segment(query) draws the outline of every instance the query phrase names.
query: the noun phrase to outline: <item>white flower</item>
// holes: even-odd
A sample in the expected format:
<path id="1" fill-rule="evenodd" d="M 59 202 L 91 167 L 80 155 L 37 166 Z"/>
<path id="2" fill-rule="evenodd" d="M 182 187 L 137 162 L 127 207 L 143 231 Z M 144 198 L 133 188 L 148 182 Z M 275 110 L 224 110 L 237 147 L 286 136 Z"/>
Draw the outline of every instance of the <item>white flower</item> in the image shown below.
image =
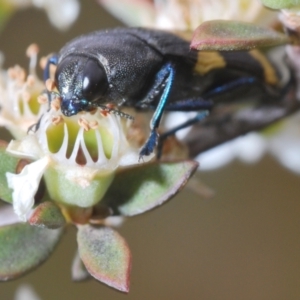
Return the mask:
<path id="1" fill-rule="evenodd" d="M 195 158 L 199 163 L 199 167 L 201 171 L 207 171 L 216 169 L 227 165 L 235 159 L 238 159 L 249 164 L 258 162 L 264 155 L 267 149 L 267 142 L 261 134 L 252 132 L 217 146 L 200 154 Z M 165 120 L 165 126 L 167 131 L 175 127 L 176 125 L 181 124 L 188 120 L 193 118 L 197 113 L 193 112 L 191 113 L 185 113 L 177 112 L 168 114 Z M 184 139 L 185 136 L 189 134 L 190 128 L 186 128 L 177 132 L 176 131 L 176 136 L 179 140 Z"/>
<path id="2" fill-rule="evenodd" d="M 80 10 L 80 2 L 77 0 L 2 0 L 5 4 L 18 9 L 26 8 L 30 6 L 34 6 L 41 9 L 45 10 L 51 23 L 56 27 L 61 30 L 65 30 L 69 28 L 74 22 L 77 18 L 79 14 Z"/>
<path id="3" fill-rule="evenodd" d="M 300 22 L 300 7 L 299 5 L 289 9 L 282 9 L 280 15 L 279 13 L 279 17 L 280 21 L 284 24 L 284 26 L 292 30 L 298 31 L 299 26 Z"/>
<path id="4" fill-rule="evenodd" d="M 71 117 L 65 117 L 60 110 L 60 98 L 53 82 L 46 83 L 47 88 L 52 90 L 48 94 L 41 94 L 45 89 L 45 84 L 40 81 L 35 72 L 38 50 L 36 45 L 31 45 L 27 52 L 30 58 L 29 76 L 27 76 L 22 68 L 17 66 L 6 71 L 0 70 L 0 124 L 10 130 L 17 139 L 11 142 L 7 148 L 7 152 L 16 157 L 29 159 L 35 162 L 25 166 L 20 174 L 7 174 L 8 185 L 13 189 L 13 206 L 16 213 L 23 222 L 27 217 L 34 204 L 34 197 L 42 177 L 44 176 L 50 198 L 58 202 L 69 205 L 83 207 L 90 207 L 100 201 L 113 179 L 115 172 L 118 168 L 139 163 L 139 152 L 149 132 L 144 132 L 144 126 L 139 127 L 141 120 L 135 123 L 134 128 L 132 120 L 125 118 L 126 114 L 109 109 L 105 110 L 99 108 L 91 112 L 83 112 Z M 149 161 L 154 155 L 143 158 L 145 162 Z M 32 129 L 27 133 L 29 125 Z"/>
<path id="5" fill-rule="evenodd" d="M 283 122 L 280 127 L 276 132 L 276 134 L 271 135 L 268 139 L 268 148 L 271 154 L 275 156 L 282 165 L 297 174 L 300 174 L 300 114 L 299 112 Z"/>
<path id="6" fill-rule="evenodd" d="M 26 220 L 26 216 L 34 204 L 34 197 L 42 176 L 44 176 L 50 198 L 60 203 L 82 207 L 90 207 L 99 202 L 105 193 L 112 181 L 117 168 L 139 163 L 139 147 L 130 143 L 127 137 L 132 121 L 122 118 L 118 115 L 98 109 L 90 113 L 84 112 L 71 117 L 66 117 L 61 114 L 59 98 L 51 100 L 51 109 L 42 116 L 38 129 L 19 141 L 12 141 L 7 148 L 8 153 L 21 158 L 29 158 L 36 161 L 26 166 L 19 175 L 7 173 L 8 184 L 13 190 L 13 203 L 15 211 L 22 220 Z M 143 159 L 149 161 L 153 156 Z"/>
<path id="7" fill-rule="evenodd" d="M 49 163 L 49 157 L 45 157 L 25 166 L 20 174 L 16 174 L 8 173 L 6 174 L 8 185 L 13 191 L 13 205 L 15 213 L 19 216 L 20 220 L 26 222 L 28 214 L 31 210 L 34 204 L 34 196 L 38 189 L 39 184 L 45 170 Z"/>
<path id="8" fill-rule="evenodd" d="M 32 286 L 31 286 L 27 284 L 21 284 L 17 289 L 15 295 L 14 300 L 39 300 L 41 299 L 36 293 Z"/>
<path id="9" fill-rule="evenodd" d="M 184 1 L 176 0 L 165 1 L 159 0 L 154 2 L 155 4 L 157 13 L 155 23 L 156 27 L 170 29 L 179 29 L 184 30 L 189 29 L 193 30 L 203 22 L 206 21 L 215 19 L 234 20 L 239 20 L 251 22 L 258 19 L 263 11 L 263 8 L 260 1 L 254 0 L 250 1 L 246 0 L 239 0 L 235 1 L 229 0 L 188 0 Z"/>
<path id="10" fill-rule="evenodd" d="M 204 21 L 215 19 L 238 20 L 251 22 L 256 21 L 265 23 L 275 16 L 273 12 L 264 8 L 259 0 L 238 0 L 234 1 L 230 0 L 158 0 L 151 1 L 139 0 L 98 0 L 107 10 L 125 23 L 131 26 L 147 26 L 164 29 L 192 30 L 199 26 Z"/>
<path id="11" fill-rule="evenodd" d="M 41 107 L 38 102 L 38 97 L 44 88 L 44 83 L 36 76 L 36 68 L 38 51 L 38 47 L 33 44 L 27 48 L 27 54 L 30 58 L 29 73 L 27 76 L 24 69 L 17 65 L 14 67 L 7 70 L 8 71 L 1 70 L 1 63 L 0 66 L 0 104 L 1 108 L 0 115 L 0 126 L 5 126 L 10 131 L 12 135 L 18 138 L 23 137 L 27 132 L 29 127 L 37 121 L 45 109 L 45 107 Z"/>
<path id="12" fill-rule="evenodd" d="M 261 159 L 265 152 L 267 147 L 267 142 L 260 134 L 256 133 L 251 133 L 237 138 L 231 141 L 229 141 L 211 149 L 202 153 L 195 158 L 200 164 L 200 171 L 207 171 L 219 168 L 224 166 L 228 164 L 234 160 L 234 159 L 238 159 L 246 163 L 252 164 L 257 162 Z"/>

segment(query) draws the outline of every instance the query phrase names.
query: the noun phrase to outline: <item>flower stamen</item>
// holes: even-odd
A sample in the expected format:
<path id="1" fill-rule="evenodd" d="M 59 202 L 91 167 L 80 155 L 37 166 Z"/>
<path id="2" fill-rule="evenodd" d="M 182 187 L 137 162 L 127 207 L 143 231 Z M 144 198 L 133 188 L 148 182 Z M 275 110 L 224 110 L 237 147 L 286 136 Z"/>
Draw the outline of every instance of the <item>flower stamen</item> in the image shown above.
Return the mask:
<path id="1" fill-rule="evenodd" d="M 26 55 L 30 58 L 33 56 L 38 54 L 39 50 L 39 48 L 37 44 L 33 44 L 29 45 L 26 51 Z"/>
<path id="2" fill-rule="evenodd" d="M 39 104 L 46 104 L 48 102 L 48 98 L 47 95 L 43 94 L 39 96 L 38 96 L 37 100 Z"/>
<path id="3" fill-rule="evenodd" d="M 26 81 L 27 86 L 31 88 L 34 86 L 35 82 L 36 81 L 34 76 L 31 74 L 29 74 Z"/>
<path id="4" fill-rule="evenodd" d="M 35 70 L 37 63 L 37 59 L 39 51 L 39 48 L 37 44 L 32 44 L 30 45 L 29 45 L 26 51 L 26 55 L 30 58 L 29 68 L 29 72 L 32 74 L 35 74 Z"/>
<path id="5" fill-rule="evenodd" d="M 60 115 L 61 116 L 56 116 L 52 118 L 52 124 L 54 125 L 58 125 L 64 122 L 64 120 L 62 116 Z"/>
<path id="6" fill-rule="evenodd" d="M 95 115 L 97 113 L 98 109 L 97 107 L 92 110 L 88 112 L 92 115 Z"/>
<path id="7" fill-rule="evenodd" d="M 54 80 L 53 80 L 50 78 L 48 78 L 45 83 L 46 87 L 46 89 L 50 92 L 54 92 L 54 91 L 56 87 Z"/>
<path id="8" fill-rule="evenodd" d="M 40 68 L 44 70 L 47 64 L 48 58 L 49 57 L 44 57 L 46 56 L 42 57 L 41 58 L 39 62 Z"/>
<path id="9" fill-rule="evenodd" d="M 89 124 L 90 128 L 95 130 L 96 129 L 98 128 L 99 123 L 96 121 L 93 121 L 89 122 Z"/>
<path id="10" fill-rule="evenodd" d="M 7 72 L 2 72 L 3 75 L 0 78 L 1 87 L 0 90 L 0 102 L 1 108 L 0 121 L 0 125 L 5 126 L 16 137 L 22 137 L 27 134 L 28 129 L 32 124 L 36 123 L 39 118 L 47 108 L 47 106 L 41 106 L 38 104 L 45 103 L 48 101 L 39 96 L 44 88 L 44 83 L 37 77 L 35 68 L 37 63 L 38 49 L 37 45 L 33 44 L 28 47 L 26 54 L 30 59 L 29 66 L 29 70 L 27 73 L 24 69 L 17 65 L 7 70 Z"/>
<path id="11" fill-rule="evenodd" d="M 79 126 L 81 126 L 85 131 L 89 131 L 90 130 L 90 126 L 89 121 L 84 118 L 81 117 L 78 121 Z"/>
<path id="12" fill-rule="evenodd" d="M 29 92 L 25 90 L 25 91 L 22 92 L 22 98 L 24 101 L 28 103 L 30 101 L 31 97 L 30 93 Z"/>
<path id="13" fill-rule="evenodd" d="M 58 111 L 61 107 L 61 101 L 59 97 L 55 97 L 51 102 L 51 107 L 54 111 Z"/>

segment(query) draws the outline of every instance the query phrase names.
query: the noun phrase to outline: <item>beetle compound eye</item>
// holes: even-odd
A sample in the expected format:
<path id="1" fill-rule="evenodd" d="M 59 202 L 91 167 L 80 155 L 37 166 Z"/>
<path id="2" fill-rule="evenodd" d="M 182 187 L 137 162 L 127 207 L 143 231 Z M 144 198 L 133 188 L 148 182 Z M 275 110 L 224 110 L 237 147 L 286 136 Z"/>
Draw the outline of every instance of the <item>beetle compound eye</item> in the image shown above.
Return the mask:
<path id="1" fill-rule="evenodd" d="M 90 101 L 96 100 L 100 98 L 104 95 L 108 87 L 108 82 L 106 74 L 104 68 L 101 66 L 95 61 L 91 59 L 89 59 L 86 64 L 83 70 L 82 75 L 82 96 L 86 99 Z"/>

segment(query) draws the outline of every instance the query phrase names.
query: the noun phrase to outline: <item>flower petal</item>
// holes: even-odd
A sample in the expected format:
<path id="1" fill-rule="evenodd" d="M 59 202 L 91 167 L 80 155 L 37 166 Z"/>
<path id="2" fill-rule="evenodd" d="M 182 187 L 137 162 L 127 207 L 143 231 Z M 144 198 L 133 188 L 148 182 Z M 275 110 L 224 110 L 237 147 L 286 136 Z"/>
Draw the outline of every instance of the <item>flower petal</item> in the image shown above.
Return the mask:
<path id="1" fill-rule="evenodd" d="M 41 179 L 49 163 L 49 159 L 46 155 L 45 157 L 30 164 L 25 166 L 20 174 L 6 173 L 6 175 L 9 187 L 13 189 L 13 206 L 16 214 L 19 216 L 20 220 L 25 221 L 27 220 L 27 213 L 30 211 L 34 204 L 34 196 L 36 193 Z"/>
<path id="2" fill-rule="evenodd" d="M 14 156 L 22 158 L 26 158 L 30 159 L 35 160 L 39 158 L 44 155 L 40 147 L 36 138 L 37 137 L 33 135 L 29 135 L 24 138 L 25 139 L 19 140 L 12 140 L 9 144 L 6 149 L 6 152 L 13 155 Z"/>
<path id="3" fill-rule="evenodd" d="M 67 30 L 74 22 L 77 18 L 79 14 L 80 10 L 80 2 L 77 0 L 54 0 L 50 1 L 44 0 L 33 0 L 33 5 L 37 7 L 45 9 L 46 12 L 51 23 L 56 27 L 61 30 Z"/>
<path id="4" fill-rule="evenodd" d="M 73 259 L 71 271 L 72 280 L 75 281 L 82 281 L 88 279 L 90 276 L 89 272 L 86 269 L 80 257 L 78 251 Z"/>
<path id="5" fill-rule="evenodd" d="M 33 288 L 28 284 L 22 284 L 16 288 L 18 289 L 16 290 L 14 299 L 17 300 L 24 300 L 28 299 L 35 300 L 40 300 L 39 296 L 38 296 Z"/>

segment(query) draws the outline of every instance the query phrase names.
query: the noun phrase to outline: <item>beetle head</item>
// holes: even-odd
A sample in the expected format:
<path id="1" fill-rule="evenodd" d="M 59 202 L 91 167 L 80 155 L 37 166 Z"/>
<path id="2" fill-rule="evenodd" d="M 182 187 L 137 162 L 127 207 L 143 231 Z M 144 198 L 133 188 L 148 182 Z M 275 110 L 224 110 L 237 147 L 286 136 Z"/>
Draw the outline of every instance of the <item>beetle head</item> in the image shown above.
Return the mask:
<path id="1" fill-rule="evenodd" d="M 70 54 L 61 60 L 58 65 L 56 70 L 55 77 L 56 83 L 62 100 L 61 105 L 62 113 L 66 116 L 71 116 L 76 114 L 81 111 L 88 111 L 94 108 L 103 101 L 103 97 L 108 87 L 108 80 L 104 69 L 95 58 L 84 56 Z"/>

